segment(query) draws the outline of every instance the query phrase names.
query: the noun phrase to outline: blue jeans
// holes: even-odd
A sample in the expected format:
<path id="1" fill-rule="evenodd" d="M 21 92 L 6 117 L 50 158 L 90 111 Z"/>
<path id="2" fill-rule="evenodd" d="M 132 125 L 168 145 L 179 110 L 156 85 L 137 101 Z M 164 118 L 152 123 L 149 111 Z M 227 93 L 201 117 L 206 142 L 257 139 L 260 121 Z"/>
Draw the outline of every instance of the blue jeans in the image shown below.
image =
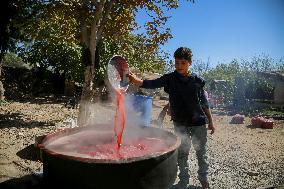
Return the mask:
<path id="1" fill-rule="evenodd" d="M 198 172 L 198 177 L 199 181 L 208 181 L 207 175 L 208 175 L 207 149 L 207 130 L 206 125 L 188 127 L 175 122 L 174 121 L 174 126 L 176 134 L 178 134 L 181 138 L 181 145 L 179 149 L 178 150 L 178 164 L 180 172 L 178 176 L 179 176 L 180 182 L 184 184 L 185 185 L 189 183 L 189 166 L 188 161 L 189 151 L 192 143 L 193 146 L 195 150 L 198 162 L 199 169 Z"/>

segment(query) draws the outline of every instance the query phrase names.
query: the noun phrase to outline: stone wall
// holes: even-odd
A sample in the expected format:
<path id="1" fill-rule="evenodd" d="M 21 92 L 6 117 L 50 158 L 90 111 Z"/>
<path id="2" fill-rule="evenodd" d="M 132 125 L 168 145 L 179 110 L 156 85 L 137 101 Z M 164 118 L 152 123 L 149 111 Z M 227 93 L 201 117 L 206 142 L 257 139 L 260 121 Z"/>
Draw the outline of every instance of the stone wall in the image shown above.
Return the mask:
<path id="1" fill-rule="evenodd" d="M 284 82 L 282 81 L 280 81 L 276 83 L 274 93 L 274 100 L 275 104 L 284 104 Z"/>

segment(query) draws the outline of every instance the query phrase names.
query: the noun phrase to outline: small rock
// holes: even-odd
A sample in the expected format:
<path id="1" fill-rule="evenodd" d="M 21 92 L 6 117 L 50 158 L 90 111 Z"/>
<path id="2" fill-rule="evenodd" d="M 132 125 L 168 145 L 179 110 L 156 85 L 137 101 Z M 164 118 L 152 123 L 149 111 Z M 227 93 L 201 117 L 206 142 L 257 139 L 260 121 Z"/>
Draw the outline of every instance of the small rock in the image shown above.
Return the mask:
<path id="1" fill-rule="evenodd" d="M 18 134 L 19 136 L 23 136 L 25 135 L 21 132 L 19 132 Z"/>

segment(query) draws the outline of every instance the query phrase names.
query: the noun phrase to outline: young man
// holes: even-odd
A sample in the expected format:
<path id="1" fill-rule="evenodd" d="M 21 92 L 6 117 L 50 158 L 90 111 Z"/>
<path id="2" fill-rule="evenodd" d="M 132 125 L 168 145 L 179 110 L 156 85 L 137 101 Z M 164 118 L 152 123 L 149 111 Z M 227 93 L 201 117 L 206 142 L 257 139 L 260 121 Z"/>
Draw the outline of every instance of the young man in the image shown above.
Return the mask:
<path id="1" fill-rule="evenodd" d="M 175 64 L 175 71 L 164 75 L 157 79 L 153 80 L 141 80 L 131 73 L 129 75 L 130 82 L 143 88 L 157 88 L 164 87 L 164 89 L 169 95 L 170 109 L 175 131 L 181 138 L 182 142 L 178 152 L 178 164 L 180 172 L 178 176 L 180 180 L 178 184 L 181 188 L 186 188 L 189 182 L 188 163 L 188 158 L 191 142 L 196 152 L 199 167 L 198 174 L 198 178 L 203 188 L 209 188 L 208 178 L 207 177 L 208 173 L 207 150 L 207 132 L 206 123 L 208 123 L 208 129 L 211 130 L 211 134 L 213 134 L 215 130 L 212 119 L 212 117 L 204 91 L 205 81 L 195 74 L 189 72 L 189 68 L 192 63 L 192 53 L 190 49 L 185 47 L 180 47 L 174 52 Z"/>

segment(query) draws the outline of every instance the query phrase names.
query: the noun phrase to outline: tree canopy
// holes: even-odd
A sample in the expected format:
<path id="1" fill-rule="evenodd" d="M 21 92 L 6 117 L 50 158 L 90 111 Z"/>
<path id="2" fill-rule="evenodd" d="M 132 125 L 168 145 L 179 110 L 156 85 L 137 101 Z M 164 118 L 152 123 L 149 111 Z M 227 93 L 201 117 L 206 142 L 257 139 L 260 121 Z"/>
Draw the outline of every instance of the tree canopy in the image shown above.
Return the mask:
<path id="1" fill-rule="evenodd" d="M 51 66 L 56 70 L 72 75 L 74 79 L 80 79 L 80 74 L 74 74 L 84 70 L 83 81 L 83 89 L 81 98 L 81 102 L 88 101 L 92 98 L 93 81 L 96 76 L 103 71 L 108 58 L 115 52 L 125 55 L 131 64 L 141 70 L 161 69 L 163 59 L 159 51 L 159 45 L 164 44 L 171 36 L 170 29 L 165 27 L 168 18 L 165 13 L 167 10 L 178 7 L 178 0 L 169 0 L 161 1 L 155 0 L 151 1 L 143 0 L 139 1 L 133 0 L 102 0 L 98 1 L 94 0 L 49 0 L 45 1 L 37 0 L 28 0 L 26 1 L 14 0 L 10 3 L 19 9 L 16 14 L 17 18 L 10 21 L 10 25 L 23 32 L 23 37 L 21 41 L 17 41 L 21 44 L 22 56 L 26 59 L 35 64 L 45 67 Z M 151 19 L 144 25 L 146 33 L 136 36 L 131 34 L 138 25 L 135 21 L 135 16 L 137 11 L 142 8 L 146 10 Z M 84 106 L 82 102 L 79 109 L 81 113 Z"/>
<path id="2" fill-rule="evenodd" d="M 90 42 L 85 42 L 90 40 L 92 25 L 92 21 L 96 20 L 97 11 L 102 4 L 95 1 L 64 0 L 58 1 L 43 1 L 29 0 L 28 3 L 33 14 L 29 18 L 27 15 L 13 22 L 13 23 L 24 31 L 25 37 L 21 42 L 21 56 L 28 62 L 45 67 L 51 66 L 58 70 L 62 71 L 73 76 L 77 80 L 83 80 L 83 72 L 84 66 L 81 61 L 82 57 L 83 46 L 89 46 Z M 171 36 L 169 28 L 164 28 L 168 18 L 164 13 L 169 9 L 178 7 L 178 1 L 114 1 L 109 14 L 103 23 L 99 25 L 105 24 L 104 32 L 99 34 L 102 39 L 100 47 L 100 62 L 96 67 L 101 76 L 108 59 L 114 54 L 121 54 L 126 57 L 131 65 L 143 71 L 148 70 L 154 70 L 158 71 L 163 69 L 163 62 L 167 55 L 159 49 L 159 45 L 164 44 Z M 150 19 L 145 25 L 145 33 L 137 35 L 130 34 L 139 26 L 135 21 L 136 12 L 140 9 L 146 9 Z M 29 7 L 22 5 L 22 1 L 14 1 L 20 7 L 23 13 Z M 24 22 L 18 22 L 24 18 Z M 108 1 L 101 1 L 106 3 Z"/>

